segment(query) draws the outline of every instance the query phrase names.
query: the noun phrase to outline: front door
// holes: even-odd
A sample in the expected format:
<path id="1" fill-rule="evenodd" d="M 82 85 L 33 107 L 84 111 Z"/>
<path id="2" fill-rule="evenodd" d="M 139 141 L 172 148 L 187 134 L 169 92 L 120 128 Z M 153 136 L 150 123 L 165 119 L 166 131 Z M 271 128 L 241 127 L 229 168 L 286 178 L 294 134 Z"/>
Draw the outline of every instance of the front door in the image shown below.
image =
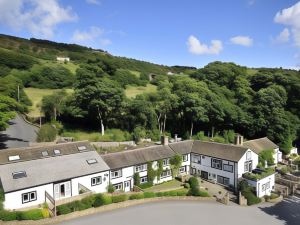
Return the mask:
<path id="1" fill-rule="evenodd" d="M 59 183 L 54 185 L 54 197 L 56 200 L 59 199 L 70 197 L 71 197 L 71 182 L 69 181 L 61 183 Z"/>
<path id="2" fill-rule="evenodd" d="M 131 181 L 129 180 L 127 181 L 125 181 L 124 184 L 124 190 L 125 192 L 129 192 L 131 189 Z"/>
<path id="3" fill-rule="evenodd" d="M 204 171 L 201 171 L 201 178 L 208 180 L 208 172 Z"/>

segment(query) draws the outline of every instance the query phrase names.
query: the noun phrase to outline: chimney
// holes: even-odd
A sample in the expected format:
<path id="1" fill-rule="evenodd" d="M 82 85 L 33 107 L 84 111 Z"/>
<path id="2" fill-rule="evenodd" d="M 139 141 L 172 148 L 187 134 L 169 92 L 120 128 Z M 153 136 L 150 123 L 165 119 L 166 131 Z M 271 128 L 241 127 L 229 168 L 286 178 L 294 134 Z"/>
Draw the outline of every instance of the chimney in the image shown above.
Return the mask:
<path id="1" fill-rule="evenodd" d="M 175 142 L 178 142 L 178 135 L 176 133 L 174 136 Z"/>
<path id="2" fill-rule="evenodd" d="M 243 144 L 243 136 L 239 134 L 236 134 L 235 139 L 235 145 L 239 145 L 242 146 Z"/>
<path id="3" fill-rule="evenodd" d="M 161 138 L 161 144 L 164 145 L 168 145 L 169 144 L 168 137 L 169 136 L 162 135 Z"/>

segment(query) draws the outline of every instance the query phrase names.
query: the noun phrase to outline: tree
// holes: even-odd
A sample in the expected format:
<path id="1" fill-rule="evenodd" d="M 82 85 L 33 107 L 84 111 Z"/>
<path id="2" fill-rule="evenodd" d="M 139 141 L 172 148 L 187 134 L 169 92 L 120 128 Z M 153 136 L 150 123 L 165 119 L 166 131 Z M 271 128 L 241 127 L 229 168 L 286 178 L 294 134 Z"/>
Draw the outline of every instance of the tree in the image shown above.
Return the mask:
<path id="1" fill-rule="evenodd" d="M 178 174 L 180 166 L 181 168 L 182 162 L 182 156 L 178 154 L 174 155 L 174 156 L 170 158 L 170 163 L 172 171 L 173 178 L 174 176 L 175 178 Z"/>
<path id="2" fill-rule="evenodd" d="M 43 97 L 41 109 L 50 120 L 53 119 L 56 121 L 58 116 L 62 113 L 65 107 L 65 103 L 67 95 L 66 91 L 65 90 L 61 90 L 61 91 L 55 93 L 51 95 Z"/>
<path id="3" fill-rule="evenodd" d="M 18 111 L 21 107 L 15 100 L 11 98 L 0 94 L 0 131 L 5 130 L 8 126 L 8 122 L 9 120 L 14 118 L 16 114 L 15 111 Z"/>

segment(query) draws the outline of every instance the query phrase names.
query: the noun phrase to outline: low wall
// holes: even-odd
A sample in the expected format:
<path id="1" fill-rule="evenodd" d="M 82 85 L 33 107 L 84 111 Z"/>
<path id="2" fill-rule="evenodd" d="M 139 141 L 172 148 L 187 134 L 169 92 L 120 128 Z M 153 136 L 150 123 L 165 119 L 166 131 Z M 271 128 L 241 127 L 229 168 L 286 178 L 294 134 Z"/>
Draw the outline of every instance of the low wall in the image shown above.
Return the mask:
<path id="1" fill-rule="evenodd" d="M 99 148 L 103 147 L 102 148 L 118 147 L 121 145 L 127 145 L 134 146 L 135 144 L 135 142 L 133 141 L 127 141 L 123 142 L 91 142 L 91 144 Z"/>
<path id="2" fill-rule="evenodd" d="M 73 213 L 52 218 L 35 221 L 18 221 L 2 222 L 1 225 L 43 225 L 56 224 L 65 221 L 78 218 L 79 217 L 86 216 L 102 212 L 110 211 L 116 209 L 124 208 L 132 206 L 139 205 L 147 203 L 163 201 L 174 201 L 178 200 L 193 201 L 215 201 L 215 198 L 211 197 L 199 197 L 184 196 L 180 197 L 164 197 L 147 199 L 133 200 L 129 200 L 124 202 L 111 204 L 109 205 L 103 206 L 96 208 L 91 208 L 86 210 L 73 212 Z"/>

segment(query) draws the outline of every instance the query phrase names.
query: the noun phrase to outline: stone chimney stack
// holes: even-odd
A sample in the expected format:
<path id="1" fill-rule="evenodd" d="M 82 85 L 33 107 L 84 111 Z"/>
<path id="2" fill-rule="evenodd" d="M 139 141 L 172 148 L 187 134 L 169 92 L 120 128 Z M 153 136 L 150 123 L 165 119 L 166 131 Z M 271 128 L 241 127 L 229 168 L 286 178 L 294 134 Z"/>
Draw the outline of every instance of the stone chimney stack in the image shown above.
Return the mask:
<path id="1" fill-rule="evenodd" d="M 237 145 L 242 146 L 243 144 L 243 136 L 239 134 L 236 134 L 235 139 L 235 145 Z"/>
<path id="2" fill-rule="evenodd" d="M 162 135 L 161 138 L 161 144 L 167 146 L 165 145 L 169 145 L 169 143 L 168 136 Z"/>

